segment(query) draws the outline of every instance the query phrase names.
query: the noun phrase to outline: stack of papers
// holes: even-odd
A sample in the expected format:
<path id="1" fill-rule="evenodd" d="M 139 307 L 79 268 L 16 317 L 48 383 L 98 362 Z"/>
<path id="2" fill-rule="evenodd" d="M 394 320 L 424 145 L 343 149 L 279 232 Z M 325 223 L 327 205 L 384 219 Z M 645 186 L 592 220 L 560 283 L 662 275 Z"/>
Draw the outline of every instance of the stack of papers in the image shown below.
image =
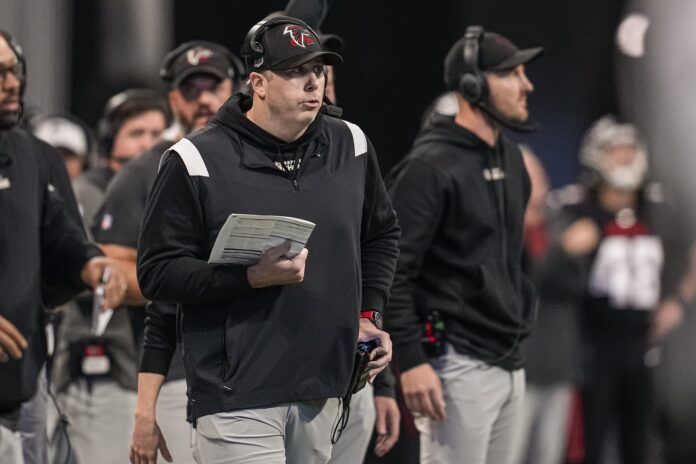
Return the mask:
<path id="1" fill-rule="evenodd" d="M 231 214 L 226 221 L 219 233 L 212 249 L 208 262 L 219 264 L 235 264 L 252 265 L 258 263 L 262 256 L 267 250 L 278 246 L 287 241 L 291 241 L 291 247 L 286 257 L 291 258 L 297 255 L 305 246 L 315 226 L 312 222 L 297 218 L 280 216 L 239 214 Z"/>

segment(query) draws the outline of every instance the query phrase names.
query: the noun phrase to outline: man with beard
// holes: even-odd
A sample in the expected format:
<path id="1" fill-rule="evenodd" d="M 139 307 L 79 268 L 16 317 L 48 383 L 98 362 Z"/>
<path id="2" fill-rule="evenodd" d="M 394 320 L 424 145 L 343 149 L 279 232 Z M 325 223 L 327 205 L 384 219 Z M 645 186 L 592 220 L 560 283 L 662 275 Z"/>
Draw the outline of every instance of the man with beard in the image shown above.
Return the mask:
<path id="1" fill-rule="evenodd" d="M 8 462 L 22 462 L 22 435 L 16 432 L 22 403 L 30 399 L 36 391 L 38 375 L 46 360 L 45 317 L 44 304 L 58 305 L 88 287 L 97 288 L 105 279 L 103 307 L 116 307 L 123 298 L 126 284 L 124 277 L 113 261 L 102 257 L 99 249 L 87 241 L 76 211 L 77 207 L 69 187 L 68 177 L 59 155 L 55 150 L 17 126 L 21 112 L 25 78 L 24 60 L 20 49 L 7 33 L 0 31 L 0 215 L 4 220 L 0 231 L 0 292 L 3 301 L 0 310 L 0 455 Z M 45 447 L 29 450 L 30 462 L 45 462 Z"/>
<path id="2" fill-rule="evenodd" d="M 234 91 L 243 86 L 243 67 L 240 61 L 222 45 L 204 41 L 190 41 L 169 52 L 163 61 L 159 75 L 171 86 L 168 97 L 170 107 L 180 131 L 176 140 L 206 125 Z M 164 434 L 169 440 L 162 450 L 165 456 L 171 455 L 176 462 L 192 462 L 189 446 L 190 429 L 186 421 L 186 388 L 180 350 L 175 353 L 171 344 L 156 344 L 157 333 L 146 329 L 145 342 L 148 348 L 155 342 L 156 349 L 146 349 L 143 353 L 141 372 L 138 376 L 138 398 L 135 410 L 135 422 L 132 440 L 133 454 L 145 458 L 150 441 L 159 431 L 157 424 L 161 425 Z M 96 217 L 93 227 L 95 238 L 108 252 L 121 257 L 129 276 L 128 296 L 137 313 L 132 316 L 138 320 L 135 343 L 141 345 L 146 300 L 142 297 L 136 278 L 135 264 L 139 230 L 148 194 L 156 176 L 162 154 L 176 141 L 164 140 L 124 167 L 114 178 L 107 190 L 102 207 Z M 168 315 L 175 316 L 176 308 L 158 302 L 156 307 L 151 307 L 148 312 L 150 318 L 166 319 Z M 170 329 L 176 329 L 173 321 Z"/>
<path id="3" fill-rule="evenodd" d="M 194 450 L 198 462 L 256 462 L 281 463 L 327 462 L 331 452 L 332 426 L 338 426 L 339 398 L 346 396 L 358 340 L 377 342 L 366 368 L 372 377 L 385 368 L 391 355 L 388 335 L 379 329 L 379 313 L 387 297 L 397 253 L 396 244 L 399 229 L 379 174 L 375 152 L 359 126 L 320 114 L 325 81 L 324 65 L 340 62 L 339 55 L 322 50 L 319 38 L 305 23 L 294 18 L 276 17 L 252 27 L 243 45 L 253 97 L 240 95 L 224 104 L 211 124 L 177 143 L 165 155 L 148 200 L 139 243 L 138 276 L 144 296 L 179 304 L 191 419 L 195 425 Z M 230 213 L 295 216 L 317 223 L 305 250 L 288 257 L 289 242 L 266 251 L 254 265 L 220 265 L 207 262 L 215 237 Z"/>
<path id="4" fill-rule="evenodd" d="M 521 269 L 523 218 L 531 187 L 518 146 L 502 133 L 503 126 L 526 131 L 536 127 L 529 119 L 526 100 L 533 87 L 525 73 L 525 64 L 542 53 L 540 48 L 521 50 L 501 35 L 485 31 L 479 26 L 469 26 L 463 38 L 455 43 L 445 58 L 445 83 L 456 95 L 459 110 L 455 116 L 435 115 L 419 135 L 410 154 L 390 172 L 388 183 L 402 231 L 399 260 L 385 319 L 387 329 L 395 341 L 395 357 L 407 406 L 414 414 L 421 437 L 421 462 L 506 464 L 510 458 L 515 423 L 524 393 L 524 373 L 519 344 L 530 330 L 534 295 Z"/>

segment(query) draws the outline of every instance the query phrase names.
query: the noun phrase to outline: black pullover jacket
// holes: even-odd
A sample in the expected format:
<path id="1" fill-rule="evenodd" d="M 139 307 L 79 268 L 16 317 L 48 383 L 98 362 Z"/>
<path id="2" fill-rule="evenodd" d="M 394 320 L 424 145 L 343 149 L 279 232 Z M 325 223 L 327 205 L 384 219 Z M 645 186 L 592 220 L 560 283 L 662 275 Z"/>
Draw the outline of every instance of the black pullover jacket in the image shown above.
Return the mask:
<path id="1" fill-rule="evenodd" d="M 287 144 L 251 123 L 243 114 L 251 100 L 238 96 L 228 101 L 210 124 L 176 144 L 165 156 L 147 202 L 139 243 L 138 276 L 143 294 L 149 299 L 179 304 L 191 418 L 234 409 L 263 407 L 281 403 L 343 396 L 347 390 L 355 353 L 360 309 L 382 310 L 388 296 L 398 253 L 399 226 L 380 176 L 375 151 L 358 126 L 320 114 L 300 139 Z M 217 234 L 230 213 L 243 213 L 294 216 L 314 222 L 316 227 L 307 245 L 309 252 L 302 284 L 250 289 L 245 266 L 213 265 L 206 263 Z"/>
<path id="2" fill-rule="evenodd" d="M 19 128 L 0 131 L 0 314 L 15 326 L 30 344 L 19 361 L 12 359 L 0 365 L 0 414 L 8 413 L 33 396 L 36 390 L 38 374 L 46 359 L 45 320 L 44 303 L 51 306 L 63 303 L 86 288 L 79 275 L 86 261 L 102 254 L 97 247 L 87 242 L 69 180 L 60 156 L 53 148 Z"/>
<path id="3" fill-rule="evenodd" d="M 411 151 L 390 173 L 387 183 L 402 231 L 399 247 L 401 252 L 391 293 L 392 297 L 385 312 L 385 323 L 394 343 L 394 355 L 401 372 L 428 361 L 420 344 L 421 327 L 418 320 L 437 310 L 445 320 L 445 336 L 456 351 L 508 370 L 520 368 L 523 364 L 519 348 L 520 341 L 528 335 L 533 298 L 531 287 L 521 270 L 523 218 L 530 191 L 530 183 L 519 148 L 502 134 L 495 147 L 490 147 L 472 133 L 454 122 L 452 117 L 435 118 L 434 124 L 417 138 Z"/>

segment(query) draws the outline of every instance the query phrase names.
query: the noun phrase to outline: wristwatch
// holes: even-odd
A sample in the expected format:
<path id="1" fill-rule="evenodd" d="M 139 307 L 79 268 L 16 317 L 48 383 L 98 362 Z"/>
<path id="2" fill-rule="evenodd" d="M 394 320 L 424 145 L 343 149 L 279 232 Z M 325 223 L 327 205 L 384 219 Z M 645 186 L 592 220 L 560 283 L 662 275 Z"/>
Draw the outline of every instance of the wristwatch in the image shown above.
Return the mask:
<path id="1" fill-rule="evenodd" d="M 368 319 L 380 330 L 382 329 L 383 321 L 381 313 L 377 311 L 369 310 L 364 310 L 360 312 L 360 318 L 364 318 Z"/>

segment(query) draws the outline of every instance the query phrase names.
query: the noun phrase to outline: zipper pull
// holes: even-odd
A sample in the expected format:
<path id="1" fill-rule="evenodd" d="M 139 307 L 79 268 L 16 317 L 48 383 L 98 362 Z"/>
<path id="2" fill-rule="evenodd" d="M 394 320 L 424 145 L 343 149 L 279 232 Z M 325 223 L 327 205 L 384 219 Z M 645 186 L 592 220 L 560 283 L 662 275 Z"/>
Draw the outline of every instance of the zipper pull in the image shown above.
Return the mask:
<path id="1" fill-rule="evenodd" d="M 293 185 L 295 189 L 299 191 L 299 185 L 297 179 L 293 179 Z"/>

